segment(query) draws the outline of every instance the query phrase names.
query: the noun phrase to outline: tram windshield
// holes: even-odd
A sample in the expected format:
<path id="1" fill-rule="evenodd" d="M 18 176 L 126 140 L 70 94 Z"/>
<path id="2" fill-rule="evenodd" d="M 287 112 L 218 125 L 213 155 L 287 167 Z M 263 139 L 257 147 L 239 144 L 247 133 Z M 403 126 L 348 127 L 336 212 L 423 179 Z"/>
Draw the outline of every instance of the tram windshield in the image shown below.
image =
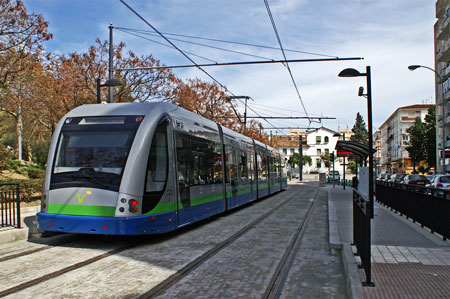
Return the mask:
<path id="1" fill-rule="evenodd" d="M 60 136 L 53 169 L 50 187 L 52 189 L 71 187 L 91 187 L 105 189 L 115 191 L 119 190 L 122 173 L 133 141 L 137 126 L 117 125 L 97 125 L 97 126 L 78 124 L 63 126 Z"/>

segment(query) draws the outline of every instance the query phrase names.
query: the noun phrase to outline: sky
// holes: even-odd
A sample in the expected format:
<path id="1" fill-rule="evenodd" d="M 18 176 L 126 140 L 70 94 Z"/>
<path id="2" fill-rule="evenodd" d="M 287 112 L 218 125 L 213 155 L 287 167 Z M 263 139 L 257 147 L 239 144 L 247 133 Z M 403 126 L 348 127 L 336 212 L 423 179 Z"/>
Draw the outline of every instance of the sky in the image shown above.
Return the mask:
<path id="1" fill-rule="evenodd" d="M 435 1 L 425 0 L 267 0 L 283 49 L 303 52 L 286 51 L 286 59 L 319 59 L 331 56 L 345 58 L 362 57 L 364 60 L 345 60 L 339 61 L 290 63 L 289 67 L 300 94 L 299 98 L 288 70 L 283 64 L 274 64 L 210 67 L 204 69 L 233 94 L 252 97 L 248 103 L 250 116 L 305 116 L 305 109 L 308 116 L 334 118 L 311 123 L 306 119 L 261 121 L 267 132 L 271 132 L 270 127 L 283 127 L 316 128 L 322 126 L 335 130 L 353 126 L 358 112 L 368 121 L 366 98 L 357 96 L 360 85 L 366 89 L 366 77 L 342 78 L 336 75 L 345 68 L 354 68 L 364 74 L 367 65 L 371 67 L 373 130 L 378 129 L 397 108 L 414 104 L 435 103 L 434 72 L 423 68 L 410 72 L 407 65 L 417 64 L 434 68 L 433 26 L 436 21 L 435 12 Z M 181 49 L 209 59 L 205 60 L 196 56 L 190 56 L 197 64 L 216 62 L 220 63 L 274 59 L 281 61 L 283 57 L 264 0 L 150 0 L 123 0 L 149 23 L 168 37 L 175 38 L 170 33 L 279 48 L 273 49 L 195 39 L 179 38 L 193 42 L 250 54 L 255 56 L 244 55 L 173 40 L 174 44 Z M 145 30 L 152 29 L 119 0 L 24 0 L 28 12 L 41 14 L 50 22 L 49 29 L 54 39 L 44 43 L 47 52 L 62 54 L 86 52 L 96 39 L 109 40 L 109 23 L 115 27 Z M 125 42 L 127 50 L 142 55 L 152 55 L 167 66 L 192 64 L 182 54 L 172 48 L 114 29 L 114 43 Z M 196 68 L 173 69 L 174 74 L 182 79 L 197 78 L 212 83 L 212 79 Z M 162 39 L 154 36 L 146 36 L 154 41 L 165 43 Z M 244 104 L 236 100 L 239 111 L 243 113 Z M 272 134 L 283 134 L 282 130 L 272 130 Z"/>

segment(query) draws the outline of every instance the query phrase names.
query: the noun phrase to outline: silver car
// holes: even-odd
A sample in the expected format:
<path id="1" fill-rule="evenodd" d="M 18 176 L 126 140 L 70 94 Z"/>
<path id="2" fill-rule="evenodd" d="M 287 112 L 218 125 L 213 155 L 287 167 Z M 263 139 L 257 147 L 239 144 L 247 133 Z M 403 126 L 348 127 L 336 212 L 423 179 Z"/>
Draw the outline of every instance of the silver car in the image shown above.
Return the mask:
<path id="1" fill-rule="evenodd" d="M 331 181 L 340 181 L 340 175 L 339 171 L 335 171 L 337 170 L 333 171 L 329 171 L 328 176 L 328 180 Z"/>
<path id="2" fill-rule="evenodd" d="M 431 181 L 430 183 L 425 186 L 428 187 L 436 189 L 448 190 L 450 186 L 450 175 L 436 175 Z M 441 191 L 437 191 L 432 193 L 438 193 L 436 194 L 440 195 L 443 193 Z"/>

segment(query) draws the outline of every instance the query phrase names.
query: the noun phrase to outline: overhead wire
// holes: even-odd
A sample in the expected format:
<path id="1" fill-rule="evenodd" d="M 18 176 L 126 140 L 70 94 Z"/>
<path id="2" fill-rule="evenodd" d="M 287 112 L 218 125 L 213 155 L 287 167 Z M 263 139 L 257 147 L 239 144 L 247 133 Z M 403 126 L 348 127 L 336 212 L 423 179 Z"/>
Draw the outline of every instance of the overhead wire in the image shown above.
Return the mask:
<path id="1" fill-rule="evenodd" d="M 296 83 L 291 70 L 287 61 L 287 58 L 281 42 L 281 40 L 273 17 L 267 0 L 264 0 L 265 5 L 273 28 L 281 51 L 285 61 L 285 67 L 287 68 L 298 97 L 307 117 L 308 117 L 309 123 L 311 125 L 312 121 L 309 117 L 305 106 Z"/>
<path id="2" fill-rule="evenodd" d="M 113 28 L 117 29 L 122 32 L 138 37 L 148 41 L 150 41 L 157 44 L 174 49 L 176 49 L 175 48 L 169 45 L 153 40 L 146 37 L 144 37 L 134 33 L 123 31 L 115 27 Z M 197 57 L 214 63 L 218 63 L 217 61 L 192 53 L 185 50 L 183 50 L 184 52 Z"/>
<path id="3" fill-rule="evenodd" d="M 229 92 L 227 88 L 216 79 L 214 77 L 201 67 L 190 57 L 180 49 L 166 37 L 160 32 L 144 18 L 136 11 L 123 0 L 118 0 L 124 5 L 131 11 L 139 18 L 162 37 L 165 40 L 171 45 L 200 70 L 226 91 L 228 91 Z"/>
<path id="4" fill-rule="evenodd" d="M 238 54 L 244 55 L 252 57 L 259 58 L 266 60 L 274 61 L 274 59 L 256 55 L 239 51 L 222 48 L 214 46 L 197 43 L 178 39 L 171 38 L 170 40 L 178 41 L 186 43 L 200 46 L 214 49 L 224 51 L 233 53 Z M 122 30 L 124 29 L 118 29 L 121 31 L 125 33 L 131 34 L 137 36 L 139 35 L 135 34 L 134 34 L 128 31 Z M 148 34 L 154 36 L 156 36 L 153 34 Z"/>
<path id="5" fill-rule="evenodd" d="M 136 11 L 123 0 L 118 0 L 140 19 L 151 28 L 156 32 L 173 47 L 192 63 L 200 70 L 226 91 L 234 95 L 232 92 L 227 89 L 227 87 L 222 84 L 210 74 L 196 63 L 193 59 L 186 54 L 179 48 L 166 37 L 152 25 Z M 263 119 L 268 123 L 273 127 L 273 126 L 267 119 Z"/>
<path id="6" fill-rule="evenodd" d="M 268 49 L 275 50 L 280 50 L 279 48 L 263 45 L 254 44 L 242 42 L 231 41 L 219 39 L 209 38 L 182 34 L 166 33 L 163 32 L 163 34 L 168 35 L 189 38 L 203 40 L 218 42 L 225 43 L 234 44 L 253 47 Z M 284 49 L 284 51 L 289 52 L 318 56 L 333 58 L 340 58 L 337 56 L 317 53 L 304 51 L 289 49 Z M 120 27 L 116 27 L 114 28 L 119 28 L 124 30 L 133 31 L 137 31 L 143 33 L 147 33 L 156 36 L 152 31 L 136 29 Z"/>

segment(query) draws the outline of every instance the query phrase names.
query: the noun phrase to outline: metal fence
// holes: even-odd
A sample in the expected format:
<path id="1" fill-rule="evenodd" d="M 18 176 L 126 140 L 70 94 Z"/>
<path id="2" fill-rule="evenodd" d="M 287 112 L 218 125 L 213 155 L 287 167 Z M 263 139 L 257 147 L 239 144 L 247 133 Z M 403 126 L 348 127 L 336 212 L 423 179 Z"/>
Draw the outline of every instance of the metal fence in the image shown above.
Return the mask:
<path id="1" fill-rule="evenodd" d="M 363 284 L 365 286 L 372 286 L 374 285 L 371 279 L 371 215 L 372 215 L 370 202 L 360 193 L 355 189 L 353 189 L 353 241 L 361 260 L 361 264 L 360 267 L 364 269 L 366 280 Z"/>
<path id="2" fill-rule="evenodd" d="M 19 184 L 13 183 L 7 183 L 5 184 L 0 184 L 0 205 L 1 223 L 1 227 L 12 227 L 21 228 L 20 207 L 20 197 Z"/>
<path id="3" fill-rule="evenodd" d="M 400 184 L 390 182 L 376 181 L 376 200 L 382 204 L 414 221 L 420 223 L 422 227 L 426 227 L 430 229 L 432 233 L 436 232 L 443 236 L 444 241 L 450 237 L 450 205 L 449 190 L 444 190 L 412 185 Z"/>

